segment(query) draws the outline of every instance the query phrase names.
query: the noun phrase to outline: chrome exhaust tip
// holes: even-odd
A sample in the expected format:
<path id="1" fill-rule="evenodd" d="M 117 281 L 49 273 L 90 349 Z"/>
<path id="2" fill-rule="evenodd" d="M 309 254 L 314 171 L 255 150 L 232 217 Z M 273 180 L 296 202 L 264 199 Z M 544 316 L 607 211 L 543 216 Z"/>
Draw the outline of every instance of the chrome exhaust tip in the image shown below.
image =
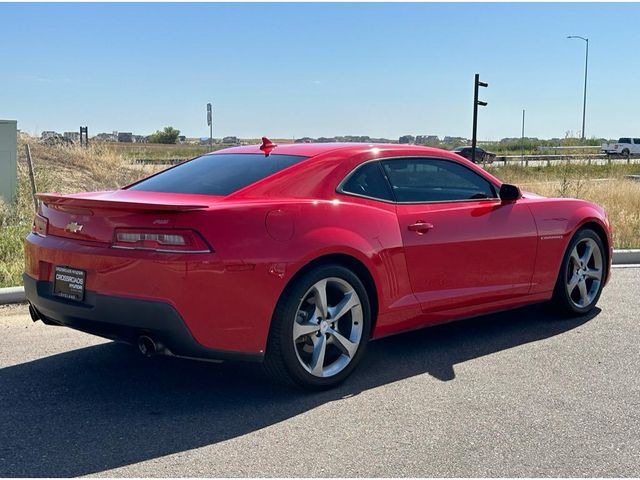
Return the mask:
<path id="1" fill-rule="evenodd" d="M 153 339 L 147 336 L 143 335 L 138 338 L 138 348 L 142 355 L 149 357 L 155 354 L 157 350 L 156 344 Z"/>

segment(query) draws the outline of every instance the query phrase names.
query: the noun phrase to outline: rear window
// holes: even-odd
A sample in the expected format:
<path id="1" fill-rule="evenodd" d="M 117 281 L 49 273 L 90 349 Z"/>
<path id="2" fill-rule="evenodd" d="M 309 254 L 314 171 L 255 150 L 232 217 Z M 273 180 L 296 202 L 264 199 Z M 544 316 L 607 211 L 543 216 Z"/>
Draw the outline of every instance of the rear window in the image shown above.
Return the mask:
<path id="1" fill-rule="evenodd" d="M 277 172 L 302 161 L 309 157 L 299 156 L 274 154 L 267 156 L 263 154 L 209 154 L 194 159 L 157 174 L 129 187 L 130 190 L 135 190 L 168 193 L 181 193 L 225 196 Z"/>
<path id="2" fill-rule="evenodd" d="M 631 142 L 630 138 L 620 138 L 618 142 L 619 143 L 630 144 Z"/>

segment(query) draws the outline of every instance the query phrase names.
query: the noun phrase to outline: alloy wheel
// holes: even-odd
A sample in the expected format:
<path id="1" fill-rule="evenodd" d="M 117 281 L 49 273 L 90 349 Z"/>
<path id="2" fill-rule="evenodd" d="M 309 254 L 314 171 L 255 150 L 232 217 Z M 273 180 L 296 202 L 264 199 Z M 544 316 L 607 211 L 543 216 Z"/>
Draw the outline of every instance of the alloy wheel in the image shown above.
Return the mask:
<path id="1" fill-rule="evenodd" d="M 364 321 L 361 300 L 352 285 L 344 279 L 333 277 L 320 279 L 307 291 L 298 307 L 292 331 L 292 338 L 297 358 L 303 368 L 316 377 L 331 377 L 344 370 L 354 357 L 362 341 Z"/>
<path id="2" fill-rule="evenodd" d="M 582 309 L 588 306 L 593 302 L 599 291 L 602 282 L 603 274 L 603 256 L 601 250 L 596 241 L 591 238 L 585 238 L 576 243 L 571 252 L 569 259 L 569 264 L 567 270 L 567 276 L 565 284 L 568 297 L 575 306 Z"/>

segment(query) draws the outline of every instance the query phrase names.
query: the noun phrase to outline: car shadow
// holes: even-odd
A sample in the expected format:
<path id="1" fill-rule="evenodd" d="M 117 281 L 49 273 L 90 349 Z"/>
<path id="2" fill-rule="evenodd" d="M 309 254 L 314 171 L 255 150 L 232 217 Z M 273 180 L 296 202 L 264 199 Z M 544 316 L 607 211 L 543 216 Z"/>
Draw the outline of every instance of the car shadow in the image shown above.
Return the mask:
<path id="1" fill-rule="evenodd" d="M 208 445 L 237 437 L 283 421 L 328 402 L 342 399 L 376 387 L 426 373 L 443 381 L 455 380 L 455 365 L 479 357 L 560 334 L 586 323 L 599 313 L 599 308 L 586 317 L 567 319 L 550 314 L 540 305 L 408 333 L 372 342 L 362 364 L 344 384 L 331 391 L 312 393 L 282 387 L 269 382 L 255 364 L 210 364 L 170 358 L 144 358 L 127 346 L 109 343 L 79 349 L 0 369 L 0 477 L 66 477 L 90 474 Z"/>

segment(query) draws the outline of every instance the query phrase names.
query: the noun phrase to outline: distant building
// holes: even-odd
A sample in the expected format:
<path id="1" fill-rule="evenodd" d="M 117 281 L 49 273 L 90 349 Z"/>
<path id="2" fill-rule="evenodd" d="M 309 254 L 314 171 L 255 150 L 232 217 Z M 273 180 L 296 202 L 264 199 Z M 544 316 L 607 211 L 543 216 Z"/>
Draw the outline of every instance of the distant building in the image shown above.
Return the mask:
<path id="1" fill-rule="evenodd" d="M 370 143 L 372 139 L 368 136 L 358 136 L 346 135 L 348 136 L 343 136 L 335 137 L 335 141 L 341 142 L 354 143 Z"/>
<path id="2" fill-rule="evenodd" d="M 418 135 L 417 137 L 416 135 L 415 143 L 419 145 L 434 145 L 439 143 L 439 137 L 436 135 Z"/>
<path id="3" fill-rule="evenodd" d="M 116 142 L 118 141 L 117 137 L 117 133 L 99 133 L 92 138 L 92 140 L 102 142 Z"/>
<path id="4" fill-rule="evenodd" d="M 79 142 L 80 136 L 79 132 L 63 132 L 63 137 L 67 140 L 74 143 Z"/>
<path id="5" fill-rule="evenodd" d="M 177 143 L 182 144 L 186 143 L 187 137 L 183 135 L 179 135 L 177 139 Z"/>
<path id="6" fill-rule="evenodd" d="M 232 136 L 227 136 L 222 139 L 222 143 L 225 144 L 231 144 L 235 145 L 239 144 L 239 140 L 238 137 Z"/>
<path id="7" fill-rule="evenodd" d="M 147 143 L 148 141 L 146 136 L 140 135 L 132 135 L 132 142 L 135 143 Z"/>
<path id="8" fill-rule="evenodd" d="M 298 139 L 297 140 L 296 138 L 295 143 L 314 143 L 315 141 L 316 140 L 310 137 L 303 137 Z"/>
<path id="9" fill-rule="evenodd" d="M 117 135 L 117 141 L 121 143 L 132 143 L 133 141 L 133 134 L 130 132 L 119 132 Z"/>
<path id="10" fill-rule="evenodd" d="M 465 138 L 461 137 L 457 137 L 445 136 L 443 140 L 444 143 L 452 145 L 454 144 L 456 145 L 460 145 L 469 143 L 469 140 Z"/>
<path id="11" fill-rule="evenodd" d="M 49 138 L 54 138 L 59 136 L 61 135 L 54 131 L 43 131 L 41 135 L 41 139 L 44 140 L 48 139 Z"/>

